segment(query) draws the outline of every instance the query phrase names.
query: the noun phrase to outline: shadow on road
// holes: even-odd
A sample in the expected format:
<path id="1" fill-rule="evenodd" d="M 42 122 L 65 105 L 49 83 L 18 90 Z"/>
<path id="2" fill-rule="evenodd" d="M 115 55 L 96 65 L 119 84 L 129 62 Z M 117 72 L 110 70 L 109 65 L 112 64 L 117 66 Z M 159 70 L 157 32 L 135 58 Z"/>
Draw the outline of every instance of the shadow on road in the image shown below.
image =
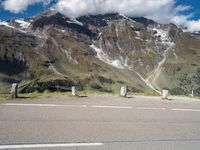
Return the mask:
<path id="1" fill-rule="evenodd" d="M 83 96 L 78 96 L 78 98 L 85 98 L 89 97 L 85 95 Z"/>
<path id="2" fill-rule="evenodd" d="M 15 98 L 16 100 L 21 99 L 30 99 L 34 97 L 30 97 L 26 96 L 27 97 L 23 96 L 17 96 L 19 97 Z"/>
<path id="3" fill-rule="evenodd" d="M 168 98 L 165 100 L 172 101 L 175 99 L 169 98 Z"/>
<path id="4" fill-rule="evenodd" d="M 126 97 L 129 99 L 134 99 L 136 97 L 130 96 Z"/>

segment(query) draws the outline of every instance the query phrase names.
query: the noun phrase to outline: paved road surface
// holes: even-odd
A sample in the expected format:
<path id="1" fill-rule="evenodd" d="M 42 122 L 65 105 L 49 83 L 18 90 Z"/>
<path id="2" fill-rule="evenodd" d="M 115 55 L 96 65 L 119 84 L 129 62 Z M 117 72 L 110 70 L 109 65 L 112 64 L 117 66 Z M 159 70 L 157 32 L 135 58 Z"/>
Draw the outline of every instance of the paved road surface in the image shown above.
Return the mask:
<path id="1" fill-rule="evenodd" d="M 68 149 L 73 150 L 139 150 L 200 150 L 200 100 L 194 100 L 175 97 L 168 101 L 162 100 L 157 97 L 131 97 L 127 99 L 106 95 L 98 95 L 77 99 L 78 98 L 61 97 L 47 98 L 31 100 L 7 101 L 0 101 L 0 149 L 21 149 L 34 150 L 38 149 L 45 150 L 49 149 L 64 150 Z"/>

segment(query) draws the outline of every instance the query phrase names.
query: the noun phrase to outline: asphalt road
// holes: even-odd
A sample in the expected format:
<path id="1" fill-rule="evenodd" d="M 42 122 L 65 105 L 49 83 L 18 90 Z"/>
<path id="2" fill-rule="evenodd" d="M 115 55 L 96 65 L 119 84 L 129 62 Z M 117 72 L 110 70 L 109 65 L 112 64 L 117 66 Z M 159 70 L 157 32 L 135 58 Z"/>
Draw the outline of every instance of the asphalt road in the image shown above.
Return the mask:
<path id="1" fill-rule="evenodd" d="M 131 97 L 127 99 L 106 95 L 98 95 L 82 98 L 56 97 L 31 100 L 5 101 L 0 101 L 0 149 L 25 149 L 29 150 L 37 149 L 46 150 L 53 149 L 64 150 L 68 149 L 73 150 L 147 150 L 200 150 L 200 100 L 194 100 L 185 98 L 173 97 L 169 100 L 162 100 L 157 97 Z"/>

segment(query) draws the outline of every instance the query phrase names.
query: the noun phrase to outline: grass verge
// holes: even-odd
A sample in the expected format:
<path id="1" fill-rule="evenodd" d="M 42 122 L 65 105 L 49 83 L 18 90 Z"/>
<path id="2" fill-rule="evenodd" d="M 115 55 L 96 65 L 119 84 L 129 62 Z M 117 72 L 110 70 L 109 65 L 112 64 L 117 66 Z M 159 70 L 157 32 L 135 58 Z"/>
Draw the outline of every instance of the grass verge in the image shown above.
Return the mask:
<path id="1" fill-rule="evenodd" d="M 63 96 L 72 97 L 71 92 L 47 92 L 47 91 L 43 93 L 32 93 L 22 94 L 18 94 L 18 96 L 17 100 L 26 99 L 32 99 L 41 98 L 45 98 L 59 96 Z M 78 92 L 79 97 L 87 97 L 89 95 L 111 95 L 120 96 L 120 94 L 116 92 L 111 93 L 107 92 L 95 91 L 89 90 L 85 90 L 87 91 L 82 91 Z M 157 93 L 128 93 L 128 96 L 126 97 L 133 96 L 162 96 Z M 16 99 L 11 98 L 10 94 L 0 94 L 0 100 L 16 100 Z M 187 97 L 191 98 L 200 99 L 200 97 L 196 97 L 186 96 L 183 95 L 179 97 Z M 172 96 L 177 96 L 175 95 L 169 95 Z"/>

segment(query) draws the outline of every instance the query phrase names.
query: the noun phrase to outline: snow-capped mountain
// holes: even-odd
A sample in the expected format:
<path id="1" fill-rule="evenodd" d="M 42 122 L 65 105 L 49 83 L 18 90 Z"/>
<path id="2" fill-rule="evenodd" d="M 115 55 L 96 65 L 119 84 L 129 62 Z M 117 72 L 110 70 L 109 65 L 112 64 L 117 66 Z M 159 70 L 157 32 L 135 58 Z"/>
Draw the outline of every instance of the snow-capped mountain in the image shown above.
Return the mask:
<path id="1" fill-rule="evenodd" d="M 78 85 L 82 88 L 90 88 L 105 91 L 113 91 L 118 90 L 120 86 L 127 85 L 132 92 L 155 92 L 160 93 L 161 89 L 165 87 L 169 88 L 176 94 L 188 94 L 193 87 L 197 94 L 199 90 L 200 66 L 199 58 L 200 54 L 200 40 L 197 34 L 186 33 L 172 24 L 163 25 L 142 17 L 132 18 L 120 14 L 90 15 L 80 17 L 72 20 L 53 10 L 49 10 L 31 18 L 25 19 L 15 19 L 5 22 L 0 22 L 0 84 L 7 85 L 14 81 L 20 81 L 21 92 L 28 92 L 49 90 L 51 91 L 60 90 L 65 91 L 69 89 L 71 85 Z"/>

